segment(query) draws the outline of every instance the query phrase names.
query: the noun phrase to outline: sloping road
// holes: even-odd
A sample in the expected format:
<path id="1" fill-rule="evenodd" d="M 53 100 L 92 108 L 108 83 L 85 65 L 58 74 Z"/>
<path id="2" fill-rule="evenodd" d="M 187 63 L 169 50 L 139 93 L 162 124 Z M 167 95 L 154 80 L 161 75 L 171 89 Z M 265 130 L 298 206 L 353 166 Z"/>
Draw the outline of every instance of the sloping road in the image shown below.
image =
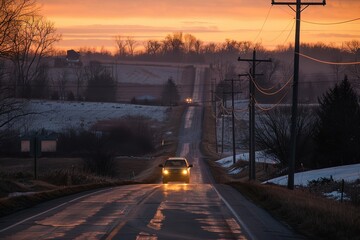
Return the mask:
<path id="1" fill-rule="evenodd" d="M 180 133 L 178 155 L 187 157 L 194 166 L 191 173 L 191 184 L 180 183 L 131 185 L 94 191 L 51 201 L 28 210 L 22 211 L 7 217 L 0 219 L 0 239 L 147 239 L 151 240 L 156 239 L 303 239 L 280 223 L 276 221 L 265 212 L 249 202 L 240 194 L 229 186 L 215 184 L 202 158 L 199 148 L 203 110 L 202 106 L 191 106 L 184 114 L 182 129 Z M 203 99 L 204 67 L 197 67 L 193 100 L 201 103 Z"/>

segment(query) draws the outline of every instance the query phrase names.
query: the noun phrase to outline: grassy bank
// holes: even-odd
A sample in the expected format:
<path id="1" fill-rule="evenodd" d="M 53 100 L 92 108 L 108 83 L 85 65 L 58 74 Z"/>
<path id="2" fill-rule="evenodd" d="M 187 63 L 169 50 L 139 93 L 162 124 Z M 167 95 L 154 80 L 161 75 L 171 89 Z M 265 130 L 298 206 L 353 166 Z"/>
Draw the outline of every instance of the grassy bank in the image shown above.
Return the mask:
<path id="1" fill-rule="evenodd" d="M 253 183 L 228 183 L 233 187 L 238 190 L 258 205 L 269 211 L 275 217 L 287 223 L 295 229 L 308 237 L 315 239 L 360 239 L 360 208 L 346 203 L 342 203 L 320 197 L 303 190 L 295 190 L 291 191 L 283 187 L 268 185 L 264 185 Z"/>

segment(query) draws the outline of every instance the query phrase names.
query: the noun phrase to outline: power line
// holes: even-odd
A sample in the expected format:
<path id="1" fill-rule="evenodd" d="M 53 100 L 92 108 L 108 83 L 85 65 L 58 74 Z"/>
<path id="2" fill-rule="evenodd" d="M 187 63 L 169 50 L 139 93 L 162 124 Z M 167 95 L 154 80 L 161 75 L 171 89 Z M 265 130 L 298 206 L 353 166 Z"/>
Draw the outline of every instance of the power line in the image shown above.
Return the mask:
<path id="1" fill-rule="evenodd" d="M 336 25 L 348 23 L 358 21 L 360 20 L 360 18 L 354 18 L 356 19 L 352 19 L 339 22 L 325 23 L 315 22 L 303 20 L 300 20 L 305 23 L 317 25 Z"/>
<path id="2" fill-rule="evenodd" d="M 277 40 L 287 29 L 290 25 L 292 22 L 294 27 L 295 22 L 294 19 L 290 19 L 292 20 L 290 21 L 289 22 L 285 27 L 280 33 L 278 36 L 273 39 L 269 41 L 265 41 L 268 42 L 273 42 Z M 293 28 L 293 26 L 290 31 L 291 34 Z M 288 38 L 287 36 L 286 40 L 286 42 Z"/>
<path id="3" fill-rule="evenodd" d="M 321 63 L 331 65 L 356 65 L 360 64 L 360 62 L 333 62 L 321 60 L 315 58 L 301 53 L 296 53 L 299 55 L 308 59 Z"/>
<path id="4" fill-rule="evenodd" d="M 265 19 L 260 30 L 255 38 L 253 42 L 255 43 L 258 38 L 262 32 L 265 25 L 267 21 L 271 11 L 272 7 L 272 5 L 271 5 L 268 11 Z"/>
<path id="5" fill-rule="evenodd" d="M 291 30 L 290 30 L 288 35 L 283 43 L 284 46 L 285 44 L 288 40 L 293 30 L 296 23 L 296 21 L 293 21 L 293 24 Z"/>
<path id="6" fill-rule="evenodd" d="M 256 106 L 256 107 L 263 111 L 269 111 L 280 105 L 285 98 L 288 94 L 290 92 L 290 88 L 289 90 L 285 92 L 283 96 L 279 99 L 279 101 L 269 108 L 265 108 L 261 107 L 261 106 L 257 101 L 255 98 Z"/>
<path id="7" fill-rule="evenodd" d="M 274 92 L 269 92 L 271 93 L 264 91 L 260 86 L 259 88 L 258 82 L 257 84 L 251 75 L 250 74 L 250 78 L 253 83 L 258 91 L 263 94 L 268 96 L 272 96 L 277 94 L 283 90 L 293 79 L 293 77 L 292 75 L 289 79 L 281 88 Z M 269 89 L 273 89 L 276 85 L 275 85 Z"/>

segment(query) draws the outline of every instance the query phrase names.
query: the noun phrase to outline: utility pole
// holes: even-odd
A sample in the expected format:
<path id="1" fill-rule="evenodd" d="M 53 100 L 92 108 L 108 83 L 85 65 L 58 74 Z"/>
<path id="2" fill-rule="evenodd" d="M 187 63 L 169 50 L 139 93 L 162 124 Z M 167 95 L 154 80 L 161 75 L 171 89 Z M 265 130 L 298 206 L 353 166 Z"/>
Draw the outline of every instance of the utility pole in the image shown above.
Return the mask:
<path id="1" fill-rule="evenodd" d="M 296 131 L 297 133 L 296 125 L 297 119 L 298 97 L 298 90 L 299 68 L 299 64 L 300 42 L 300 30 L 301 16 L 301 12 L 311 5 L 326 5 L 326 0 L 324 0 L 321 2 L 303 2 L 300 0 L 296 0 L 296 2 L 275 2 L 275 0 L 272 0 L 272 5 L 288 5 L 296 14 L 296 23 L 295 42 L 294 65 L 293 89 L 292 104 L 291 130 L 291 155 L 289 161 L 288 184 L 288 189 L 294 190 L 294 176 L 295 170 L 296 148 Z M 293 8 L 294 4 L 296 7 L 296 9 Z M 306 6 L 303 9 L 302 6 Z"/>
<path id="2" fill-rule="evenodd" d="M 226 108 L 226 101 L 225 96 L 226 96 L 224 92 L 223 91 L 222 102 L 222 140 L 221 153 L 223 153 L 224 149 L 224 127 L 225 125 L 224 120 L 225 120 L 224 116 L 224 112 L 223 108 Z"/>
<path id="3" fill-rule="evenodd" d="M 255 158 L 255 83 L 254 85 L 256 74 L 256 65 L 257 63 L 266 62 L 271 62 L 271 59 L 265 60 L 256 59 L 256 51 L 254 48 L 253 53 L 253 58 L 251 59 L 244 59 L 238 58 L 238 61 L 243 61 L 252 62 L 251 74 L 249 86 L 249 138 L 250 136 L 249 143 L 249 180 L 254 180 L 256 179 Z"/>
<path id="4" fill-rule="evenodd" d="M 232 138 L 233 156 L 233 164 L 237 163 L 236 162 L 236 149 L 235 132 L 235 114 L 234 97 L 234 81 L 240 81 L 240 77 L 239 79 L 235 79 L 234 78 L 230 79 L 226 79 L 225 81 L 231 81 L 231 85 L 232 89 L 231 91 L 232 101 Z M 239 77 L 241 76 L 243 75 L 239 75 Z M 238 91 L 237 93 L 239 93 Z"/>
<path id="5" fill-rule="evenodd" d="M 212 88 L 211 93 L 211 103 L 212 101 L 211 107 L 212 109 L 210 110 L 214 113 L 215 117 L 214 115 L 214 122 L 215 120 L 214 125 L 215 125 L 214 129 L 215 139 L 215 143 L 216 153 L 218 153 L 218 144 L 217 140 L 218 142 L 217 131 L 217 102 L 214 90 Z"/>

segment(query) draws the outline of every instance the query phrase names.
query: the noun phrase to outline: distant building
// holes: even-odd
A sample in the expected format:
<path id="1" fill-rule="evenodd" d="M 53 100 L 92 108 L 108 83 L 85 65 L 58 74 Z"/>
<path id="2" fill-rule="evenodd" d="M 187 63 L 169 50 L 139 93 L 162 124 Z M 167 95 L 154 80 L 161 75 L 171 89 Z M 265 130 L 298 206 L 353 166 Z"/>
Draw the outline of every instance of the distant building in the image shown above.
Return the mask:
<path id="1" fill-rule="evenodd" d="M 80 60 L 80 53 L 75 51 L 75 50 L 70 49 L 72 50 L 67 50 L 66 61 L 68 66 L 81 66 L 82 64 Z"/>

